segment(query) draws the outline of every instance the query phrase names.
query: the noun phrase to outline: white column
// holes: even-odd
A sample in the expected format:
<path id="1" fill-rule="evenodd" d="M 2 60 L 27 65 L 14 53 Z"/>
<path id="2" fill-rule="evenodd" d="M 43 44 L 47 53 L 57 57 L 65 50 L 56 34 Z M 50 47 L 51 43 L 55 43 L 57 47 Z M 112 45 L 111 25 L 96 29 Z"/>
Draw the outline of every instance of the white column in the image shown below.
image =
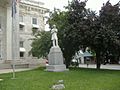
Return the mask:
<path id="1" fill-rule="evenodd" d="M 12 19 L 11 15 L 12 11 L 10 6 L 8 6 L 7 9 L 7 13 L 6 17 L 7 15 L 6 28 L 6 32 L 7 36 L 6 34 L 7 38 L 7 42 L 6 40 L 7 48 L 7 60 L 12 60 Z"/>
<path id="2" fill-rule="evenodd" d="M 19 43 L 20 41 L 19 36 L 20 38 L 19 31 L 19 2 L 17 5 L 17 11 L 16 22 L 17 20 L 16 24 L 17 22 L 16 28 L 17 26 L 16 31 L 16 40 L 17 38 L 16 43 L 16 52 L 17 50 L 16 55 L 16 59 L 19 59 L 20 57 L 20 48 Z"/>
<path id="3" fill-rule="evenodd" d="M 19 22 L 18 24 L 19 20 L 19 6 L 17 6 L 17 8 L 16 19 L 13 21 L 15 22 L 13 22 L 12 13 L 12 7 L 13 6 L 9 5 L 7 7 L 7 20 L 6 27 L 7 41 L 6 40 L 7 48 L 7 60 L 11 60 L 15 59 L 13 60 L 19 59 Z M 14 24 L 14 26 L 15 26 L 13 31 L 12 21 Z"/>
<path id="4" fill-rule="evenodd" d="M 14 18 L 12 18 L 12 25 L 13 23 L 12 30 L 12 56 L 14 60 L 18 60 L 19 58 L 19 6 L 17 3 L 17 10 L 16 17 Z"/>

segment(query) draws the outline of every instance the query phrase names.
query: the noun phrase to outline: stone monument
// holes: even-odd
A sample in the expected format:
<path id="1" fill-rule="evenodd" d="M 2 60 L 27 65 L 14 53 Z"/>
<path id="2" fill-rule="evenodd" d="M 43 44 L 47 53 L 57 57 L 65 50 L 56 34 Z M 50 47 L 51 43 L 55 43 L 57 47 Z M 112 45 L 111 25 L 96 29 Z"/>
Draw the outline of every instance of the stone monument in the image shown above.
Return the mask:
<path id="1" fill-rule="evenodd" d="M 58 42 L 57 31 L 58 31 L 55 25 L 53 25 L 53 29 L 51 30 L 52 38 L 51 38 L 53 45 L 50 50 L 50 51 L 48 55 L 48 65 L 46 67 L 46 71 L 51 71 L 55 72 L 66 71 L 66 69 L 67 71 L 66 66 L 63 61 L 63 55 L 61 49 L 58 44 Z"/>

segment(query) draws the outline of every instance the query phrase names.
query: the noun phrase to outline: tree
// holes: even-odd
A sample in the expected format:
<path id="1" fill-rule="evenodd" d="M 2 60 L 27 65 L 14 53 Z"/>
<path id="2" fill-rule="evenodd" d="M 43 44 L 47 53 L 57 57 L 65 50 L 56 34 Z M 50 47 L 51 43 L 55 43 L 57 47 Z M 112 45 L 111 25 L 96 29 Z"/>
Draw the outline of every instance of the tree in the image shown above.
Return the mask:
<path id="1" fill-rule="evenodd" d="M 67 19 L 69 24 L 68 30 L 65 32 L 66 36 L 66 41 L 69 41 L 68 45 L 70 42 L 71 47 L 70 48 L 66 47 L 67 48 L 69 49 L 67 50 L 72 50 L 68 52 L 72 52 L 71 51 L 74 53 L 80 49 L 85 49 L 85 48 L 90 46 L 91 45 L 91 41 L 93 38 L 93 34 L 92 36 L 94 29 L 91 29 L 93 25 L 93 18 L 94 20 L 96 16 L 95 12 L 85 8 L 86 4 L 86 2 L 82 2 L 79 0 L 74 0 L 70 3 L 69 4 L 67 8 L 68 8 L 68 15 Z"/>
<path id="2" fill-rule="evenodd" d="M 87 48 L 85 47 L 89 47 L 92 49 L 96 52 L 96 57 L 97 67 L 99 70 L 102 59 L 107 51 L 111 52 L 113 50 L 110 48 L 114 48 L 115 46 L 116 37 L 116 33 L 108 26 L 105 26 L 103 22 L 102 24 L 102 20 L 105 20 L 107 18 L 103 19 L 102 19 L 100 14 L 98 17 L 95 12 L 85 8 L 86 4 L 86 2 L 82 2 L 79 0 L 74 0 L 70 3 L 69 4 L 67 8 L 69 10 L 66 12 L 59 12 L 61 11 L 56 9 L 51 15 L 50 19 L 49 20 L 49 25 L 56 24 L 57 27 L 59 32 L 58 31 L 58 36 L 60 40 L 60 45 L 62 48 L 66 62 L 67 66 L 69 66 L 71 60 L 73 55 L 75 54 L 75 52 L 82 48 L 83 49 Z"/>
<path id="3" fill-rule="evenodd" d="M 72 43 L 73 41 L 72 46 L 75 49 L 73 50 L 78 50 L 80 46 L 81 47 L 84 48 L 89 47 L 95 51 L 96 53 L 96 57 L 97 69 L 100 69 L 100 66 L 102 62 L 103 58 L 107 52 L 114 53 L 115 53 L 115 49 L 120 47 L 120 46 L 117 34 L 120 27 L 119 23 L 118 25 L 120 19 L 119 14 L 119 5 L 114 5 L 112 6 L 109 2 L 109 1 L 102 7 L 100 15 L 97 16 L 95 12 L 91 11 L 90 10 L 85 8 L 86 4 L 86 2 L 80 2 L 80 0 L 73 0 L 72 3 L 69 4 L 68 9 L 68 18 L 69 28 L 66 32 L 67 35 L 66 39 L 70 40 Z M 115 27 L 116 26 L 118 27 Z"/>
<path id="4" fill-rule="evenodd" d="M 110 48 L 105 51 L 108 51 L 109 53 L 110 54 L 116 58 L 116 61 L 120 59 L 117 58 L 120 56 L 119 49 L 120 51 L 120 40 L 119 42 L 120 38 L 119 40 L 120 34 L 119 35 L 120 23 L 120 13 L 118 12 L 120 12 L 119 8 L 120 6 L 119 1 L 117 4 L 113 5 L 108 1 L 107 2 L 107 3 L 103 5 L 103 6 L 100 11 L 100 22 L 102 26 L 109 29 L 108 31 L 112 30 L 110 31 L 114 32 L 114 35 L 116 39 L 115 38 L 114 43 L 113 45 L 112 43 L 108 45 L 111 46 Z"/>
<path id="5" fill-rule="evenodd" d="M 118 49 L 120 49 L 120 31 L 119 33 L 120 25 L 120 18 L 119 3 L 115 5 L 111 5 L 111 3 L 109 3 L 109 1 L 105 4 L 103 6 L 100 11 L 100 13 L 98 16 L 94 11 L 85 8 L 86 4 L 87 1 L 82 2 L 79 0 L 73 0 L 71 3 L 70 1 L 67 7 L 66 6 L 67 11 L 60 11 L 59 9 L 55 9 L 53 10 L 55 11 L 50 13 L 50 17 L 48 21 L 49 24 L 51 29 L 52 29 L 52 25 L 54 25 L 55 24 L 58 30 L 59 45 L 61 48 L 62 49 L 65 60 L 67 67 L 69 66 L 72 58 L 76 51 L 77 51 L 80 49 L 84 49 L 87 47 L 91 48 L 91 50 L 95 51 L 96 55 L 96 61 L 97 69 L 99 69 L 104 57 L 109 53 L 110 54 L 117 54 L 119 57 L 120 53 L 115 51 Z M 43 33 L 39 35 L 39 33 L 34 40 L 33 45 L 32 43 L 33 50 L 31 50 L 33 54 L 34 55 L 38 56 L 38 57 L 47 55 L 51 44 L 50 43 L 50 31 L 48 34 L 44 32 Z M 38 36 L 40 36 L 40 38 L 37 37 Z M 46 47 L 47 45 L 47 49 Z"/>
<path id="6" fill-rule="evenodd" d="M 40 32 L 36 32 L 38 33 L 34 35 L 36 36 L 31 40 L 33 40 L 32 45 L 31 43 L 32 48 L 30 52 L 30 54 L 31 54 L 36 57 L 40 58 L 41 57 L 47 57 L 48 54 L 51 46 L 51 35 L 49 31 L 45 32 L 47 31 L 42 31 Z"/>

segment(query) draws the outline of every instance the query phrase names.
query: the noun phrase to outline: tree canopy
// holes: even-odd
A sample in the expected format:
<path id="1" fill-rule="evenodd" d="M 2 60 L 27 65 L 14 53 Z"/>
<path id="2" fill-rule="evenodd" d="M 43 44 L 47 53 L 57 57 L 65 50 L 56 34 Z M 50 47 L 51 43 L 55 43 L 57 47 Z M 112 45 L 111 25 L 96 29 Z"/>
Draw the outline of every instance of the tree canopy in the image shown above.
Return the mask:
<path id="1" fill-rule="evenodd" d="M 61 48 L 62 49 L 66 64 L 68 67 L 70 64 L 70 60 L 71 62 L 72 57 L 75 53 L 77 51 L 80 49 L 84 49 L 83 50 L 87 47 L 88 47 L 95 51 L 96 55 L 96 59 L 97 67 L 99 70 L 104 57 L 109 54 L 120 56 L 120 53 L 116 51 L 118 50 L 116 49 L 120 49 L 120 12 L 119 8 L 120 6 L 118 2 L 116 5 L 112 5 L 109 1 L 104 4 L 101 8 L 101 9 L 98 16 L 96 13 L 96 12 L 86 8 L 85 6 L 86 6 L 87 1 L 74 0 L 71 2 L 69 2 L 68 6 L 65 8 L 68 10 L 64 11 L 60 11 L 59 9 L 54 9 L 54 11 L 50 13 L 50 17 L 48 21 L 51 29 L 52 29 L 52 25 L 56 24 L 58 31 L 59 45 Z M 38 38 L 33 42 L 32 47 L 36 47 L 33 50 L 34 55 L 35 55 L 39 54 L 38 57 L 40 54 L 38 53 L 43 53 L 45 54 L 42 55 L 46 55 L 45 53 L 47 52 L 49 51 L 50 46 L 49 41 L 50 43 L 50 32 L 49 35 L 45 36 L 44 35 L 46 35 L 44 31 L 43 37 L 42 37 L 40 33 L 40 37 L 42 38 Z M 37 52 L 38 49 L 41 52 Z M 46 44 L 48 48 L 44 48 L 46 47 Z M 39 43 L 40 45 L 37 44 Z"/>
<path id="2" fill-rule="evenodd" d="M 47 57 L 47 56 L 49 52 L 49 50 L 51 46 L 51 35 L 49 31 L 48 32 L 44 31 L 40 31 L 42 32 L 36 32 L 38 33 L 34 35 L 36 36 L 31 40 L 33 40 L 32 45 L 31 43 L 32 48 L 30 52 L 30 54 L 31 54 L 36 57 L 40 58 L 41 57 Z"/>

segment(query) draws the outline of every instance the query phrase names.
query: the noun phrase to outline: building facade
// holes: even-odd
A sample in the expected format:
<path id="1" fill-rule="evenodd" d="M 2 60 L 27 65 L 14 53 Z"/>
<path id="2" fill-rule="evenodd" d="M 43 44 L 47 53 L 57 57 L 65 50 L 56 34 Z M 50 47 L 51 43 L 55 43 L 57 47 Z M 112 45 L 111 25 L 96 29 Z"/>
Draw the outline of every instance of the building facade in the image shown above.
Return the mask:
<path id="1" fill-rule="evenodd" d="M 14 59 L 17 58 L 18 58 L 19 54 L 19 52 L 17 48 L 19 48 L 18 43 L 15 43 L 13 46 L 13 36 L 14 36 L 14 42 L 15 41 L 17 40 L 18 42 L 18 37 L 20 37 L 16 34 L 15 37 L 13 34 L 13 32 L 12 25 L 13 27 L 12 20 L 12 0 L 0 0 L 0 63 L 4 62 L 4 60 L 10 60 L 14 58 Z M 18 13 L 16 13 L 16 25 L 15 29 L 16 29 L 14 33 L 16 33 L 18 32 L 18 26 L 19 28 L 18 21 Z M 14 54 L 13 55 L 14 49 L 16 49 L 16 53 Z M 19 7 L 16 7 L 17 10 Z"/>
<path id="2" fill-rule="evenodd" d="M 36 2 L 33 0 L 34 1 L 26 0 L 22 0 L 19 5 L 19 28 L 20 42 L 19 40 L 20 48 L 20 56 L 21 60 L 23 57 L 23 59 L 31 56 L 29 56 L 29 51 L 31 50 L 31 46 L 30 46 L 32 42 L 31 38 L 34 36 L 32 36 L 33 30 L 36 31 L 41 31 L 45 30 L 44 19 L 44 15 L 47 11 L 47 9 L 45 8 L 43 8 L 44 3 L 40 2 Z"/>
<path id="3" fill-rule="evenodd" d="M 16 16 L 14 19 L 12 16 L 12 0 L 0 0 L 0 63 L 4 62 L 6 60 L 20 59 L 24 59 L 28 57 L 32 57 L 33 56 L 29 56 L 29 52 L 31 48 L 31 38 L 33 37 L 32 32 L 32 30 L 36 30 L 40 31 L 45 30 L 44 20 L 44 16 L 47 11 L 47 9 L 43 7 L 44 3 L 35 1 L 33 0 L 21 0 L 19 1 L 21 2 L 17 3 L 16 8 L 17 11 Z"/>

